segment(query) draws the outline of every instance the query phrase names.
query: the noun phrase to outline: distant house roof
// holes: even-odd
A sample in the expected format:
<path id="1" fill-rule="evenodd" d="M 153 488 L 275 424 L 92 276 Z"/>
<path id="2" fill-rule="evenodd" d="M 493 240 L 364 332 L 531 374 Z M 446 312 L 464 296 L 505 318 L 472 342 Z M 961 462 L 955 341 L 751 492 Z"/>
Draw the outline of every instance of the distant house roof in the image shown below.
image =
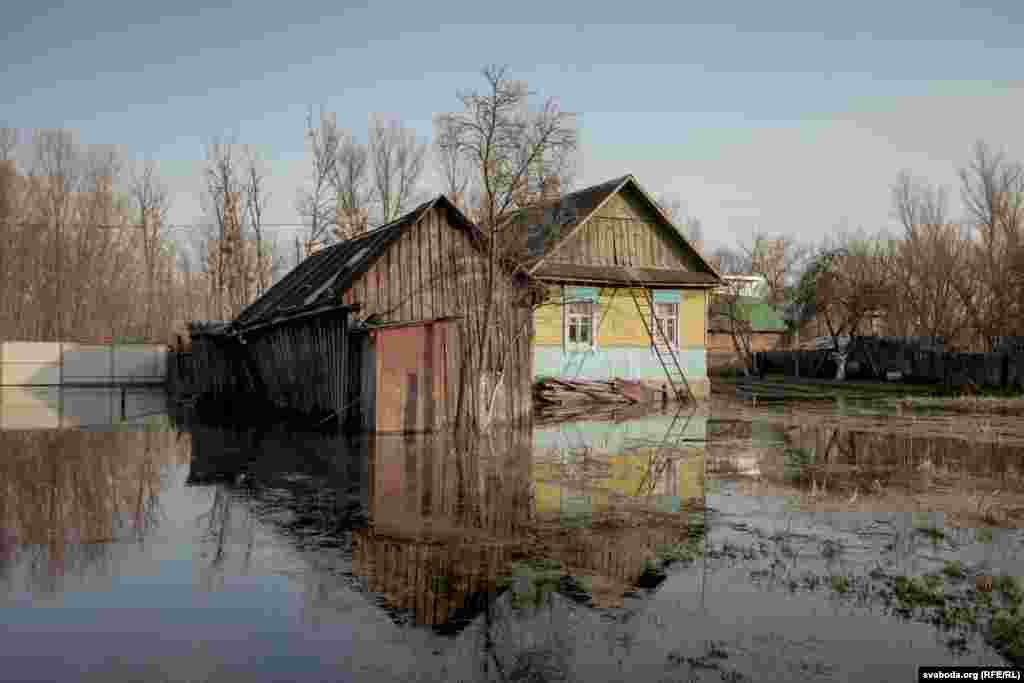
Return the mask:
<path id="1" fill-rule="evenodd" d="M 341 295 L 384 252 L 386 248 L 432 209 L 440 208 L 446 211 L 450 222 L 470 234 L 476 244 L 482 236 L 479 229 L 470 221 L 444 196 L 440 195 L 397 219 L 357 237 L 322 249 L 310 255 L 265 293 L 240 313 L 232 323 L 234 329 L 239 330 L 268 323 L 277 319 L 282 319 L 323 306 L 338 303 Z"/>
<path id="2" fill-rule="evenodd" d="M 716 284 L 720 282 L 720 276 L 643 188 L 631 173 L 611 180 L 566 194 L 554 200 L 543 200 L 514 212 L 505 220 L 506 229 L 517 223 L 514 229 L 517 234 L 507 239 L 516 241 L 518 261 L 530 275 L 573 278 L 577 269 L 590 266 L 547 263 L 546 258 L 588 222 L 612 196 L 628 186 L 638 192 L 670 230 L 667 231 L 682 248 L 695 256 L 703 272 L 697 273 L 659 269 L 632 269 L 640 271 L 664 270 L 662 278 L 669 277 L 666 273 L 676 272 L 679 277 L 663 284 Z M 619 271 L 617 279 L 600 278 L 593 281 L 628 282 L 620 267 L 603 267 L 604 272 Z"/>
<path id="3" fill-rule="evenodd" d="M 782 313 L 770 304 L 757 298 L 751 297 L 737 297 L 737 312 L 739 317 L 750 322 L 752 332 L 785 332 L 787 328 Z M 727 329 L 729 324 L 723 302 L 712 302 L 709 319 L 710 329 L 715 330 Z"/>

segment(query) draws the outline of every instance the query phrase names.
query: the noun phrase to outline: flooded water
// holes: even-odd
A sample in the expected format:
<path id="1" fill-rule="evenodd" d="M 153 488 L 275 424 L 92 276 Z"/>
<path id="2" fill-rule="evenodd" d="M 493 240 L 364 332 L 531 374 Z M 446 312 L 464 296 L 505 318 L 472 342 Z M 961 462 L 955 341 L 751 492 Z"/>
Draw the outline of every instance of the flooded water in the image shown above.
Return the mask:
<path id="1" fill-rule="evenodd" d="M 1021 663 L 1024 651 L 1021 629 L 1024 425 L 1005 419 L 882 414 L 872 405 L 784 406 L 763 409 L 720 401 L 694 411 L 535 425 L 530 431 L 497 432 L 471 442 L 446 435 L 358 438 L 274 428 L 240 432 L 165 414 L 162 395 L 152 393 L 70 428 L 51 425 L 52 397 L 40 397 L 0 434 L 0 681 L 236 680 L 573 681 L 913 680 L 918 665 Z M 71 402 L 57 400 L 61 424 Z"/>

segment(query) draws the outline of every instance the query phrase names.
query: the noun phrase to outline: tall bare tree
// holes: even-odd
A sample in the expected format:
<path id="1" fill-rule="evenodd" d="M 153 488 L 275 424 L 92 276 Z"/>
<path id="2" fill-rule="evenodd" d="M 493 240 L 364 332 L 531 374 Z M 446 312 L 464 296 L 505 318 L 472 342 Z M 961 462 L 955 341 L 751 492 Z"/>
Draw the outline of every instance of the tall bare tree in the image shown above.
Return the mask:
<path id="1" fill-rule="evenodd" d="M 251 228 L 255 237 L 256 262 L 255 266 L 256 276 L 256 294 L 260 295 L 269 287 L 272 268 L 272 254 L 266 241 L 263 226 L 263 219 L 269 200 L 269 192 L 266 186 L 266 172 L 257 153 L 250 149 L 246 162 L 244 186 L 245 202 L 245 210 Z"/>
<path id="2" fill-rule="evenodd" d="M 889 277 L 899 290 L 899 296 L 893 299 L 894 308 L 904 311 L 894 322 L 904 335 L 916 334 L 933 339 L 941 337 L 948 343 L 955 343 L 966 326 L 966 311 L 958 294 L 964 290 L 960 280 L 974 275 L 967 272 L 970 245 L 961 227 L 950 219 L 948 209 L 948 196 L 945 188 L 928 185 L 905 172 L 900 174 L 892 192 L 894 213 L 903 227 L 902 239 L 892 241 Z"/>
<path id="3" fill-rule="evenodd" d="M 470 212 L 467 203 L 471 177 L 472 167 L 459 147 L 454 128 L 443 125 L 444 118 L 435 121 L 434 151 L 438 169 L 442 179 L 443 192 L 452 202 L 465 213 Z"/>
<path id="4" fill-rule="evenodd" d="M 368 185 L 369 165 L 369 152 L 367 146 L 361 143 L 349 133 L 341 133 L 337 148 L 335 165 L 331 182 L 335 195 L 337 210 L 335 234 L 338 239 L 350 239 L 366 231 L 368 227 L 370 192 Z"/>
<path id="5" fill-rule="evenodd" d="M 64 130 L 38 130 L 34 137 L 35 158 L 34 187 L 39 194 L 43 219 L 52 230 L 53 240 L 53 260 L 49 273 L 52 284 L 52 294 L 47 304 L 48 314 L 47 327 L 42 333 L 45 339 L 59 340 L 64 332 L 63 319 L 66 309 L 64 282 L 62 275 L 66 259 L 65 234 L 73 217 L 74 195 L 78 190 L 82 179 L 79 149 L 72 134 Z"/>
<path id="6" fill-rule="evenodd" d="M 245 203 L 244 151 L 234 142 L 217 139 L 208 146 L 206 176 L 206 196 L 216 232 L 216 239 L 208 244 L 208 249 L 213 250 L 207 261 L 213 269 L 212 284 L 219 318 L 232 319 L 248 301 L 251 285 L 256 279 L 251 267 L 246 236 L 248 218 Z"/>
<path id="7" fill-rule="evenodd" d="M 138 217 L 138 227 L 141 235 L 143 257 L 146 274 L 145 294 L 146 302 L 145 325 L 148 336 L 154 334 L 153 317 L 155 307 L 157 258 L 162 244 L 162 232 L 169 209 L 169 197 L 166 187 L 157 175 L 155 164 L 152 160 L 148 160 L 139 167 L 133 170 L 130 189 L 131 198 Z"/>
<path id="8" fill-rule="evenodd" d="M 337 176 L 336 172 L 342 133 L 337 127 L 335 115 L 321 110 L 319 118 L 315 119 L 311 109 L 307 115 L 305 135 L 311 159 L 310 174 L 306 184 L 300 192 L 297 206 L 300 213 L 310 226 L 307 241 L 307 251 L 314 244 L 328 237 L 330 226 L 334 224 L 337 216 L 337 199 L 336 192 L 332 185 Z"/>
<path id="9" fill-rule="evenodd" d="M 1022 246 L 1022 227 L 1024 223 L 1024 164 L 1008 161 L 1003 154 L 993 151 L 986 143 L 980 142 L 975 145 L 973 161 L 960 172 L 962 196 L 967 213 L 967 219 L 975 238 L 971 256 L 973 278 L 959 281 L 960 294 L 977 335 L 990 350 L 997 336 L 1014 333 L 1024 321 L 1024 303 L 1021 299 L 1022 292 L 1014 275 L 1013 265 Z"/>
<path id="10" fill-rule="evenodd" d="M 375 196 L 383 223 L 390 222 L 402 214 L 414 199 L 423 169 L 427 147 L 426 143 L 418 139 L 414 131 L 403 126 L 400 121 L 375 115 L 371 119 L 369 129 L 369 152 L 372 159 L 372 173 Z"/>
<path id="11" fill-rule="evenodd" d="M 564 161 L 575 153 L 579 141 L 574 116 L 562 111 L 554 99 L 547 99 L 538 107 L 532 107 L 532 94 L 525 83 L 509 79 L 507 67 L 491 65 L 481 70 L 487 86 L 484 91 L 469 91 L 458 94 L 463 110 L 439 116 L 436 125 L 447 151 L 465 159 L 473 170 L 474 184 L 479 192 L 478 217 L 486 236 L 485 248 L 488 252 L 484 289 L 480 294 L 480 310 L 466 330 L 462 352 L 464 379 L 460 384 L 460 407 L 463 391 L 476 395 L 477 389 L 470 384 L 481 380 L 491 383 L 483 393 L 490 393 L 490 407 L 504 378 L 510 342 L 499 348 L 486 343 L 489 328 L 499 316 L 511 316 L 510 302 L 503 302 L 498 311 L 497 286 L 503 257 L 510 255 L 500 253 L 506 240 L 501 239 L 500 230 L 510 209 L 541 194 L 545 179 L 556 176 L 568 165 Z M 489 410 L 483 422 L 489 420 Z"/>

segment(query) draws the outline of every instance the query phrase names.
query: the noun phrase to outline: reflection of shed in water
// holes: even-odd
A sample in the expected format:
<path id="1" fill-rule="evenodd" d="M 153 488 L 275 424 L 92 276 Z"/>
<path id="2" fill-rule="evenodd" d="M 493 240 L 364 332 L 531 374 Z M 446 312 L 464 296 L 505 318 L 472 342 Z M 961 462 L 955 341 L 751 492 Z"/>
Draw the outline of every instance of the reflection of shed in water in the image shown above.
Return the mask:
<path id="1" fill-rule="evenodd" d="M 413 438 L 379 436 L 372 439 L 372 462 L 369 526 L 353 533 L 353 572 L 365 579 L 369 590 L 382 594 L 391 607 L 412 612 L 414 623 L 457 630 L 485 607 L 497 590 L 497 581 L 527 540 L 532 513 L 531 499 L 529 430 L 494 431 L 482 439 L 460 444 L 447 432 Z"/>

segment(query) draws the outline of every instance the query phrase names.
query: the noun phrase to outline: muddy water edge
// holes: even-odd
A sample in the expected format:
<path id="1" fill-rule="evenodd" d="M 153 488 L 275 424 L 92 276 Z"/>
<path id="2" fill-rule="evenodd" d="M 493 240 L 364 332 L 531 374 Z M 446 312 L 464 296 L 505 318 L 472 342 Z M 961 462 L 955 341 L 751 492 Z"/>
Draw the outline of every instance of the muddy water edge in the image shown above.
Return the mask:
<path id="1" fill-rule="evenodd" d="M 179 413 L 73 429 L 7 428 L 0 436 L 0 680 L 910 680 L 919 665 L 1022 663 L 1024 654 L 1021 520 L 1024 510 L 1024 421 L 1010 417 L 903 413 L 871 403 L 782 404 L 761 408 L 718 398 L 695 411 L 596 416 L 467 440 L 445 434 L 360 438 L 275 427 L 239 430 L 199 423 Z"/>

